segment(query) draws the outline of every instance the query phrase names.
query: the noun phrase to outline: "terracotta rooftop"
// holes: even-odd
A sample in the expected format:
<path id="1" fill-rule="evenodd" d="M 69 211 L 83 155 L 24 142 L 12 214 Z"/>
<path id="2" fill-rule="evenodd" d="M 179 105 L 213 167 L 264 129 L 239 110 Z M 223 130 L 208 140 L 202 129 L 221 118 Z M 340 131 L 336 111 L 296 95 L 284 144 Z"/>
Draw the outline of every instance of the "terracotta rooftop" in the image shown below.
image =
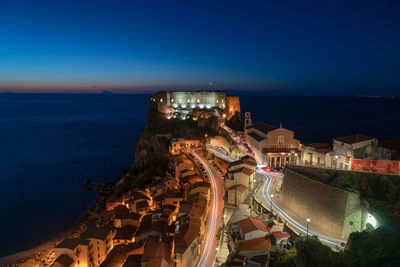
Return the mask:
<path id="1" fill-rule="evenodd" d="M 74 260 L 74 259 L 69 256 L 65 254 L 63 254 L 59 256 L 51 266 L 52 267 L 68 267 L 72 266 L 75 261 Z"/>
<path id="2" fill-rule="evenodd" d="M 239 243 L 239 248 L 241 252 L 244 251 L 252 251 L 269 250 L 270 246 L 270 239 L 266 236 L 262 236 L 264 237 L 261 237 L 253 239 L 243 241 Z"/>
<path id="3" fill-rule="evenodd" d="M 254 139 L 259 142 L 265 139 L 267 139 L 263 137 L 254 132 L 251 132 L 246 135 L 250 136 Z"/>
<path id="4" fill-rule="evenodd" d="M 128 225 L 121 228 L 117 229 L 117 231 L 113 239 L 114 240 L 132 240 L 137 229 L 136 227 L 129 225 Z"/>
<path id="5" fill-rule="evenodd" d="M 140 260 L 141 262 L 142 255 L 136 254 L 132 255 L 129 255 L 125 262 L 122 266 L 123 267 L 141 267 Z"/>
<path id="6" fill-rule="evenodd" d="M 241 161 L 245 164 L 247 164 L 253 166 L 257 166 L 257 162 L 255 160 L 249 159 L 245 159 Z"/>
<path id="7" fill-rule="evenodd" d="M 253 125 L 246 128 L 247 129 L 255 128 L 256 129 L 259 131 L 264 133 L 265 134 L 269 133 L 268 132 L 273 130 L 277 128 L 275 127 L 265 123 L 259 122 L 254 124 Z"/>
<path id="8" fill-rule="evenodd" d="M 108 236 L 114 229 L 114 227 L 109 225 L 97 226 L 96 224 L 92 224 L 91 226 L 90 224 L 80 236 L 81 239 L 87 239 L 92 238 L 101 240 L 105 241 Z"/>
<path id="9" fill-rule="evenodd" d="M 114 248 L 107 257 L 106 260 L 101 263 L 100 267 L 120 267 L 124 263 L 127 258 L 127 254 L 121 249 L 114 249 L 117 247 L 114 247 Z"/>
<path id="10" fill-rule="evenodd" d="M 376 138 L 364 135 L 358 134 L 354 134 L 356 135 L 352 135 L 346 136 L 333 138 L 333 140 L 341 142 L 348 144 L 352 144 L 369 140 L 374 139 Z"/>
<path id="11" fill-rule="evenodd" d="M 237 223 L 241 229 L 244 234 L 257 230 L 263 231 L 269 233 L 270 231 L 270 230 L 264 223 L 264 222 L 259 219 L 252 217 L 248 217 L 248 218 L 238 221 Z"/>
<path id="12" fill-rule="evenodd" d="M 168 262 L 169 263 L 170 262 L 171 254 L 171 245 L 166 243 L 162 241 L 160 242 L 158 238 L 150 238 L 146 244 L 145 247 L 143 256 L 141 260 L 143 262 L 149 261 L 152 258 L 161 258 Z"/>
<path id="13" fill-rule="evenodd" d="M 198 218 L 202 217 L 204 215 L 206 208 L 205 206 L 201 205 L 200 206 L 197 202 L 193 204 L 192 207 L 191 212 L 190 210 L 190 215 Z"/>
<path id="14" fill-rule="evenodd" d="M 251 175 L 256 171 L 251 169 L 250 169 L 246 167 L 241 167 L 243 168 L 239 168 L 228 172 L 235 173 L 237 173 L 241 172 L 246 174 L 247 175 Z"/>
<path id="15" fill-rule="evenodd" d="M 181 227 L 180 225 L 179 233 L 175 235 L 175 246 L 183 248 L 184 250 L 191 245 L 194 240 L 195 240 L 199 233 L 201 224 L 201 220 L 198 218 L 193 217 L 189 216 L 185 216 L 185 218 L 182 218 L 181 221 L 183 225 Z"/>
<path id="16" fill-rule="evenodd" d="M 290 237 L 290 234 L 286 232 L 278 231 L 274 231 L 276 232 L 272 232 L 272 234 L 276 239 L 277 240 Z"/>
<path id="17" fill-rule="evenodd" d="M 198 183 L 202 183 L 203 181 L 204 180 L 200 177 L 196 175 L 192 175 L 194 176 L 190 176 L 190 178 L 186 180 L 192 185 Z"/>
<path id="18" fill-rule="evenodd" d="M 66 238 L 55 247 L 58 248 L 66 248 L 72 250 L 76 248 L 78 246 L 79 242 L 79 238 Z"/>

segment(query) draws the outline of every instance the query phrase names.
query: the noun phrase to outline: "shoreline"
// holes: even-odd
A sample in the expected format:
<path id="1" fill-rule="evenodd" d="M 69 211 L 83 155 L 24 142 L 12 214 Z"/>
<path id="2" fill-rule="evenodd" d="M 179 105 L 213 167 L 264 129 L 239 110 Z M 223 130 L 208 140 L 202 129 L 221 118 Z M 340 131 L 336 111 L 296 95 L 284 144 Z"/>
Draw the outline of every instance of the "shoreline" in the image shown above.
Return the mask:
<path id="1" fill-rule="evenodd" d="M 77 232 L 81 232 L 96 211 L 100 206 L 100 202 L 104 200 L 107 195 L 105 191 L 111 187 L 113 182 L 105 182 L 97 192 L 97 196 L 90 207 L 84 210 L 82 217 L 80 217 L 78 222 L 75 222 L 74 226 L 67 230 L 59 234 L 51 240 L 38 245 L 28 249 L 8 255 L 0 257 L 0 266 L 10 266 L 14 264 L 21 264 L 35 258 L 35 256 L 42 252 L 49 250 L 54 249 L 58 243 L 62 241 L 65 238 L 70 237 L 76 235 Z"/>
<path id="2" fill-rule="evenodd" d="M 49 241 L 47 242 L 32 248 L 19 252 L 6 256 L 0 258 L 0 264 L 1 266 L 8 265 L 18 262 L 23 261 L 27 261 L 34 257 L 38 253 L 46 250 L 53 249 L 58 241 Z"/>

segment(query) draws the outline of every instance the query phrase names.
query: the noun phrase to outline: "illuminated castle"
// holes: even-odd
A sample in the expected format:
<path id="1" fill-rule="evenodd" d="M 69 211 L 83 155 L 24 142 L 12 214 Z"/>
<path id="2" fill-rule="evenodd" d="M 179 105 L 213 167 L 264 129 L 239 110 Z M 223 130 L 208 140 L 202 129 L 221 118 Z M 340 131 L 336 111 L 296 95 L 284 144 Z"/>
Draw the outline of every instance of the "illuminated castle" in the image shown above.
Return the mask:
<path id="1" fill-rule="evenodd" d="M 226 94 L 222 92 L 200 91 L 177 92 L 171 91 L 162 91 L 155 94 L 151 101 L 155 102 L 157 106 L 157 110 L 161 113 L 163 113 L 165 117 L 169 119 L 174 118 L 186 119 L 187 117 L 196 113 L 207 113 L 212 114 L 218 117 L 229 117 L 229 108 L 228 104 L 230 99 Z M 240 111 L 240 104 L 238 108 L 236 104 L 231 110 Z M 225 109 L 228 111 L 224 113 Z"/>

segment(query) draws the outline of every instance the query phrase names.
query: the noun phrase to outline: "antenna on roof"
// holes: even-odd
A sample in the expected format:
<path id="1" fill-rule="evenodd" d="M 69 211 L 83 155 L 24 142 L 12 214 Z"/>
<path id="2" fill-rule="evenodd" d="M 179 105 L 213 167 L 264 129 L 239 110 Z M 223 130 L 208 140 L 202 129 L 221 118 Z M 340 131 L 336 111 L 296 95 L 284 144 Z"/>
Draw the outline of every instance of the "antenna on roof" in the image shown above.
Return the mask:
<path id="1" fill-rule="evenodd" d="M 209 89 L 211 92 L 212 88 L 212 82 L 210 80 L 209 85 Z"/>

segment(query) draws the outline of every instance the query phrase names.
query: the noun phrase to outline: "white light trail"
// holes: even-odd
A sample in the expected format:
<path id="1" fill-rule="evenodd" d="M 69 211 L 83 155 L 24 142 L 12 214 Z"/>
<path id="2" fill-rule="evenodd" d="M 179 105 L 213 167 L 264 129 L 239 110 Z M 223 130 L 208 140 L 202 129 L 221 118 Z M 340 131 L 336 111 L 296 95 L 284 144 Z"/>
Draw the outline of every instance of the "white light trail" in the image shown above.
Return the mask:
<path id="1" fill-rule="evenodd" d="M 206 162 L 193 150 L 194 156 L 200 161 L 207 173 L 211 182 L 213 191 L 213 200 L 210 212 L 210 219 L 207 224 L 206 241 L 199 260 L 197 266 L 202 267 L 206 266 L 210 261 L 209 256 L 210 258 L 210 253 L 213 248 L 213 244 L 215 244 L 215 242 L 217 231 L 217 227 L 218 197 L 217 186 L 215 181 L 215 177 L 209 168 Z M 210 262 L 214 262 L 214 258 L 213 260 Z"/>
<path id="2" fill-rule="evenodd" d="M 272 179 L 270 176 L 260 171 L 258 172 L 262 174 L 267 178 L 265 184 L 264 182 L 263 191 L 263 196 L 267 203 L 272 203 L 272 205 L 275 211 L 279 211 L 279 214 L 286 220 L 295 228 L 299 231 L 305 233 L 306 235 L 307 231 L 307 227 L 298 222 L 281 209 L 270 196 L 269 192 Z M 313 229 L 309 229 L 309 233 L 318 236 L 320 240 L 326 243 L 340 247 L 341 243 L 345 243 L 347 241 L 327 236 L 312 230 Z"/>

